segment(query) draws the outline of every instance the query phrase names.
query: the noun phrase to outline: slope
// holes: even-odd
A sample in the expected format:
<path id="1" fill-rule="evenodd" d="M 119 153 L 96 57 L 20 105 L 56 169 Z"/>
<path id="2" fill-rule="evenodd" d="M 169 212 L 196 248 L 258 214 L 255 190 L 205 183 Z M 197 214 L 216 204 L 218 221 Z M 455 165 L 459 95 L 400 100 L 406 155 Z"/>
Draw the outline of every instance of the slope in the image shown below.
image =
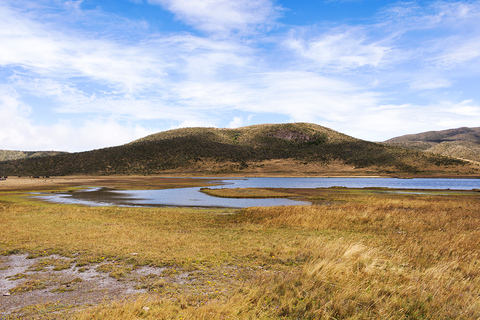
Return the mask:
<path id="1" fill-rule="evenodd" d="M 65 152 L 51 151 L 27 151 L 7 150 L 0 150 L 0 161 L 15 160 L 17 159 L 28 158 L 47 156 L 55 155 L 60 153 L 64 153 Z"/>
<path id="2" fill-rule="evenodd" d="M 386 144 L 398 146 L 411 149 L 441 154 L 446 156 L 475 161 L 480 162 L 480 127 L 473 128 L 464 127 L 460 128 L 440 131 L 432 131 L 416 134 L 407 135 L 395 138 L 385 141 Z"/>
<path id="3" fill-rule="evenodd" d="M 465 162 L 460 160 L 356 139 L 327 128 L 313 124 L 303 123 L 269 124 L 252 126 L 235 129 L 198 128 L 177 129 L 148 136 L 125 145 L 79 153 L 63 154 L 41 158 L 16 160 L 0 163 L 0 168 L 12 175 L 39 175 L 108 174 L 144 174 L 179 173 L 191 175 L 254 174 L 290 175 L 338 173 L 356 174 L 365 173 L 376 173 L 433 174 L 437 173 L 464 174 L 474 173 L 475 169 Z"/>

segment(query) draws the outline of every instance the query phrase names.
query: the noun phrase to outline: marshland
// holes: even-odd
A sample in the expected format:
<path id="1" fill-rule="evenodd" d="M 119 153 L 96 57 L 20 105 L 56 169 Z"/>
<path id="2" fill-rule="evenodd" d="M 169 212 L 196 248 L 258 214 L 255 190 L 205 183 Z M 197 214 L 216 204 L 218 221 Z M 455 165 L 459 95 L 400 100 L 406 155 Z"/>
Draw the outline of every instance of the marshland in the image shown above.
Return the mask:
<path id="1" fill-rule="evenodd" d="M 87 177 L 83 179 L 35 181 L 2 188 L 0 195 L 0 272 L 2 284 L 1 313 L 3 318 L 37 318 L 112 319 L 128 318 L 151 319 L 352 319 L 378 318 L 471 319 L 480 317 L 480 257 L 480 193 L 476 191 L 451 191 L 416 193 L 394 193 L 373 189 L 326 188 L 319 189 L 231 189 L 217 196 L 251 197 L 252 193 L 269 197 L 287 197 L 312 202 L 308 206 L 255 207 L 239 209 L 100 207 L 46 203 L 29 197 L 31 191 L 55 192 L 73 190 L 80 185 L 116 187 L 122 189 L 199 186 L 203 181 L 196 179 L 163 179 L 150 177 L 100 178 Z"/>

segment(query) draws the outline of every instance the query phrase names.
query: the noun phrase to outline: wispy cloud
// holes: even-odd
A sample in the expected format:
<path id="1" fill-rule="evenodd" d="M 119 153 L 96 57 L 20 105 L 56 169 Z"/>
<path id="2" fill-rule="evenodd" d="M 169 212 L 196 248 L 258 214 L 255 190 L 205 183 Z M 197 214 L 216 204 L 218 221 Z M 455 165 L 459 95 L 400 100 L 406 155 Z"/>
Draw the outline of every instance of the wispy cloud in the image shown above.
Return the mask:
<path id="1" fill-rule="evenodd" d="M 0 84 L 0 113 L 2 117 L 2 127 L 0 131 L 0 146 L 4 149 L 37 151 L 44 150 L 59 150 L 68 151 L 87 150 L 97 146 L 108 146 L 119 145 L 132 140 L 133 137 L 142 137 L 155 132 L 155 130 L 149 129 L 128 121 L 122 121 L 111 116 L 107 118 L 97 115 L 89 119 L 83 119 L 76 123 L 66 120 L 61 120 L 52 125 L 47 125 L 35 123 L 31 120 L 32 109 L 21 101 L 20 96 L 12 87 Z"/>
<path id="2" fill-rule="evenodd" d="M 382 64 L 383 59 L 390 49 L 388 45 L 383 45 L 375 40 L 367 40 L 365 31 L 360 28 L 352 27 L 346 27 L 342 28 L 336 28 L 325 33 L 316 33 L 312 36 L 302 34 L 302 30 L 295 30 L 286 41 L 286 45 L 297 53 L 302 58 L 309 59 L 314 67 L 318 70 L 330 69 L 344 72 L 347 69 L 363 67 L 369 67 L 373 68 L 378 67 Z M 310 35 L 313 32 L 309 31 Z"/>
<path id="3" fill-rule="evenodd" d="M 0 46 L 0 65 L 20 67 L 22 72 L 28 72 L 35 76 L 66 79 L 74 77 L 84 77 L 91 81 L 96 81 L 126 92 L 134 91 L 149 86 L 161 84 L 164 66 L 161 61 L 147 51 L 143 50 L 142 44 L 133 46 L 99 38 L 91 38 L 86 34 L 76 32 L 72 30 L 57 31 L 54 26 L 49 26 L 26 17 L 8 7 L 0 7 L 0 42 L 4 45 Z"/>
<path id="4" fill-rule="evenodd" d="M 272 2 L 268 0 L 251 0 L 247 1 L 239 0 L 205 0 L 201 1 L 195 0 L 148 0 L 149 3 L 161 5 L 176 15 L 181 21 L 198 29 L 210 33 L 225 35 L 237 32 L 242 34 L 255 32 L 259 30 L 263 30 L 268 29 L 279 15 L 279 8 L 274 6 Z"/>
<path id="5" fill-rule="evenodd" d="M 447 125 L 468 125 L 479 121 L 478 107 L 480 95 L 457 85 L 468 77 L 477 79 L 480 68 L 480 5 L 474 2 L 433 2 L 427 5 L 402 2 L 390 6 L 364 23 L 330 25 L 326 22 L 301 26 L 278 25 L 279 14 L 287 14 L 276 2 L 265 0 L 244 1 L 234 0 L 157 0 L 131 1 L 139 5 L 168 10 L 181 22 L 191 27 L 182 32 L 152 31 L 144 22 L 94 9 L 85 9 L 81 1 L 31 0 L 2 0 L 0 4 L 0 64 L 2 93 L 0 111 L 23 126 L 10 123 L 0 130 L 0 148 L 19 146 L 71 150 L 83 150 L 128 142 L 146 133 L 181 126 L 237 126 L 269 121 L 268 115 L 278 115 L 288 120 L 315 122 L 361 138 L 377 140 Z M 38 114 L 43 114 L 42 121 L 35 120 Z"/>
<path id="6" fill-rule="evenodd" d="M 401 3 L 391 6 L 383 13 L 380 24 L 391 36 L 397 48 L 405 52 L 410 52 L 414 54 L 408 56 L 428 68 L 451 68 L 472 60 L 479 58 L 480 48 L 478 44 L 480 40 L 480 4 L 473 2 L 451 2 L 435 1 L 424 7 L 410 3 Z"/>
<path id="7" fill-rule="evenodd" d="M 434 76 L 424 75 L 413 80 L 410 84 L 410 88 L 413 90 L 430 90 L 434 89 L 447 88 L 451 86 L 452 82 L 444 78 L 439 78 L 437 74 L 437 76 L 433 75 Z"/>
<path id="8" fill-rule="evenodd" d="M 379 106 L 361 113 L 357 113 L 350 115 L 348 121 L 339 124 L 339 130 L 345 132 L 349 132 L 351 135 L 372 141 L 381 141 L 398 136 L 410 133 L 419 133 L 418 128 L 425 128 L 421 131 L 440 130 L 462 127 L 462 126 L 477 127 L 480 108 L 471 101 L 463 101 L 459 103 L 455 103 L 450 101 L 441 101 L 428 104 L 379 105 Z M 375 129 L 376 132 L 364 129 L 369 126 Z M 377 132 L 383 132 L 387 134 L 379 136 Z"/>

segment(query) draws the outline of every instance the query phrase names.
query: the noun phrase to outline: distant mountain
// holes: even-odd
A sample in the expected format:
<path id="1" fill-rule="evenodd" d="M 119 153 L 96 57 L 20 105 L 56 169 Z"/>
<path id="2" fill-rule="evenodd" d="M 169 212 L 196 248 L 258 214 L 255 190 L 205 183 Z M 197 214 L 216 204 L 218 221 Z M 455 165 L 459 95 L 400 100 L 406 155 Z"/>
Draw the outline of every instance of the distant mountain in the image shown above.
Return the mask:
<path id="1" fill-rule="evenodd" d="M 121 146 L 113 147 L 78 153 L 61 154 L 38 158 L 31 158 L 0 162 L 0 171 L 4 170 L 10 175 L 63 175 L 86 174 L 106 175 L 113 174 L 157 174 L 166 173 L 192 175 L 220 175 L 229 174 L 262 175 L 373 174 L 469 174 L 479 172 L 472 165 L 457 159 L 360 140 L 321 126 L 305 123 L 265 124 L 233 129 L 199 128 L 186 128 L 157 133 Z"/>
<path id="2" fill-rule="evenodd" d="M 4 150 L 0 150 L 0 161 L 14 160 L 18 159 L 27 158 L 41 157 L 46 156 L 56 155 L 57 154 L 64 153 L 66 152 L 50 151 L 26 151 Z"/>
<path id="3" fill-rule="evenodd" d="M 417 150 L 441 154 L 446 156 L 476 161 L 480 163 L 480 127 L 471 128 L 465 127 L 460 128 L 440 131 L 432 131 L 416 134 L 405 135 L 385 141 L 386 144 Z"/>

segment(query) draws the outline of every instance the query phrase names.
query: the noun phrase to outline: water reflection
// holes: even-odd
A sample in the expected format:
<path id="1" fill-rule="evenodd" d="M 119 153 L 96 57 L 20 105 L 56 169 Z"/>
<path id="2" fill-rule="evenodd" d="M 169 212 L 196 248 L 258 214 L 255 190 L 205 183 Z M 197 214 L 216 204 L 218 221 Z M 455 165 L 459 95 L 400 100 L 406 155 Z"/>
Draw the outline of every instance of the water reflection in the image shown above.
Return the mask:
<path id="1" fill-rule="evenodd" d="M 321 178 L 292 178 L 271 177 L 267 178 L 224 179 L 220 180 L 224 185 L 210 188 L 322 188 L 337 187 L 358 188 L 379 187 L 397 189 L 440 189 L 463 190 L 470 190 L 480 188 L 480 179 L 457 179 L 435 178 L 417 178 L 409 179 L 387 178 Z"/>
<path id="2" fill-rule="evenodd" d="M 278 198 L 256 199 L 239 199 L 212 197 L 201 192 L 199 187 L 189 188 L 155 190 L 133 190 L 123 191 L 104 188 L 95 188 L 82 190 L 67 194 L 43 195 L 41 199 L 58 203 L 81 204 L 92 206 L 106 206 L 110 205 L 125 206 L 171 206 L 194 207 L 247 208 L 248 207 L 259 206 L 263 207 L 270 206 L 295 205 L 310 205 L 310 202 Z"/>
<path id="3" fill-rule="evenodd" d="M 201 207 L 218 207 L 241 208 L 256 206 L 308 205 L 311 203 L 286 199 L 277 198 L 259 199 L 240 199 L 213 197 L 200 192 L 200 187 L 184 188 L 157 190 L 135 190 L 123 191 L 104 188 L 93 188 L 66 194 L 43 195 L 41 199 L 59 203 L 82 204 L 92 206 L 116 205 L 121 206 L 178 206 Z M 438 189 L 467 190 L 480 189 L 480 179 L 438 179 L 426 178 L 404 179 L 380 178 L 246 178 L 244 179 L 220 179 L 216 181 L 223 184 L 219 186 L 214 186 L 210 188 L 326 188 L 335 186 L 353 188 L 378 187 L 397 189 L 424 189 L 433 190 Z"/>

